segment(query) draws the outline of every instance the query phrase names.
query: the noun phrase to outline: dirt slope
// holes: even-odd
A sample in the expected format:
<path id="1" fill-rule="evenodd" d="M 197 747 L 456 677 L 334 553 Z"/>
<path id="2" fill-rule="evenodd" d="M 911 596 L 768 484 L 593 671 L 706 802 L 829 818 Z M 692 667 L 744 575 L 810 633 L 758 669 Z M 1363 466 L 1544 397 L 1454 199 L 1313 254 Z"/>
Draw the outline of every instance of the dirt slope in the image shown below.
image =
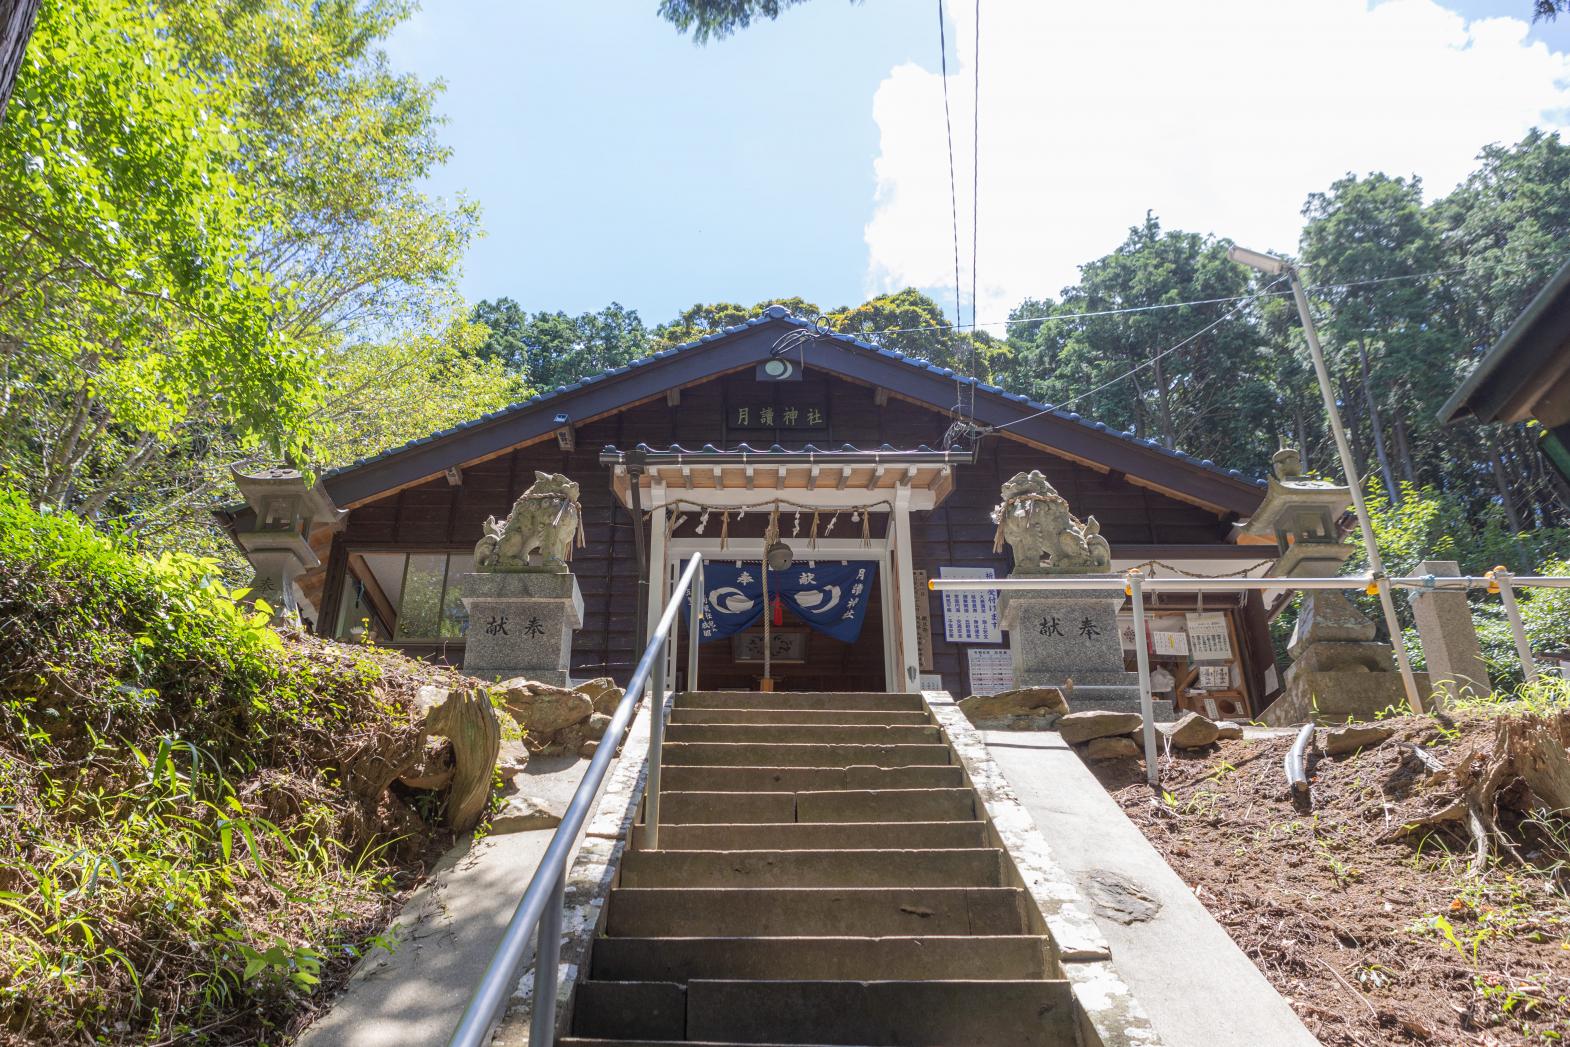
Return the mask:
<path id="1" fill-rule="evenodd" d="M 1508 777 L 1497 797 L 1498 836 L 1482 874 L 1470 875 L 1474 844 L 1464 819 L 1405 833 L 1402 828 L 1452 803 L 1471 774 L 1487 765 L 1496 734 L 1495 718 L 1477 712 L 1445 724 L 1424 716 L 1389 720 L 1395 738 L 1361 753 L 1317 760 L 1310 804 L 1293 800 L 1282 774 L 1289 738 L 1232 741 L 1162 761 L 1163 794 L 1153 797 L 1133 761 L 1099 765 L 1098 774 L 1135 821 L 1324 1043 L 1334 1046 L 1414 1043 L 1483 1045 L 1558 1042 L 1570 1034 L 1570 903 L 1566 895 L 1567 834 L 1563 822 L 1533 810 L 1535 799 L 1521 782 Z M 1416 745 L 1448 770 L 1436 776 L 1412 750 Z M 1216 985 L 1217 1006 L 1224 1006 L 1226 986 Z"/>

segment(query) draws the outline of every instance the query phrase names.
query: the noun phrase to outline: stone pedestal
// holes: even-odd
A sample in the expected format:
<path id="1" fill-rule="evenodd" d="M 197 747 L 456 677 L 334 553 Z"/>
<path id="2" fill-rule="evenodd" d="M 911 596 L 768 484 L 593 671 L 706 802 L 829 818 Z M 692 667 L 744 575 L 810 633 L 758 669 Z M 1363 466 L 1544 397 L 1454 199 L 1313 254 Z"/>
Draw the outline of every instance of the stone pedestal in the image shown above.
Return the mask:
<path id="1" fill-rule="evenodd" d="M 1443 692 L 1447 698 L 1469 694 L 1475 697 L 1487 696 L 1492 690 L 1466 593 L 1462 590 L 1436 590 L 1417 590 L 1409 596 L 1415 621 L 1421 639 L 1429 676 L 1436 693 Z M 1414 574 L 1419 576 L 1432 575 L 1437 578 L 1461 576 L 1459 564 L 1453 561 L 1424 561 L 1419 564 Z"/>
<path id="2" fill-rule="evenodd" d="M 320 561 L 307 543 L 297 535 L 242 533 L 236 536 L 254 570 L 247 597 L 249 601 L 263 600 L 273 609 L 275 621 L 300 612 L 301 608 L 296 596 L 296 582 L 303 573 L 320 565 Z"/>
<path id="3" fill-rule="evenodd" d="M 1385 708 L 1401 705 L 1406 696 L 1400 675 L 1394 671 L 1392 645 L 1375 641 L 1377 626 L 1356 607 L 1345 590 L 1312 590 L 1306 591 L 1288 648 L 1294 662 L 1285 672 L 1283 694 L 1260 715 L 1261 722 L 1274 726 L 1286 726 L 1314 720 L 1338 723 L 1349 718 L 1368 721 Z M 1341 543 L 1305 542 L 1293 545 L 1279 563 L 1275 573 L 1289 577 L 1335 577 L 1355 548 Z"/>
<path id="4" fill-rule="evenodd" d="M 1375 642 L 1376 627 L 1341 590 L 1311 590 L 1305 593 L 1289 648 L 1295 663 L 1286 671 L 1284 692 L 1259 717 L 1272 726 L 1294 725 L 1308 720 L 1339 721 L 1349 718 L 1371 719 L 1380 711 L 1406 699 L 1401 676 L 1394 671 L 1391 645 Z M 1305 475 L 1300 452 L 1284 447 L 1272 457 L 1273 471 L 1264 501 L 1240 532 L 1254 538 L 1274 537 L 1281 555 L 1272 574 L 1283 579 L 1336 577 L 1355 548 L 1341 541 L 1336 521 L 1351 504 L 1350 488 Z"/>
<path id="5" fill-rule="evenodd" d="M 583 600 L 574 576 L 565 570 L 470 573 L 461 578 L 462 599 L 469 616 L 463 669 L 467 674 L 486 679 L 499 680 L 518 677 L 568 687 L 572 633 L 583 624 Z"/>
<path id="6" fill-rule="evenodd" d="M 1118 633 L 1117 615 L 1124 602 L 1123 577 L 1108 575 L 1108 591 L 1004 591 L 999 598 L 1001 626 L 1008 634 L 1016 687 L 1065 687 L 1072 679 L 1072 693 L 1066 690 L 1071 710 L 1139 710 L 1139 674 L 1124 670 L 1124 656 Z M 1170 702 L 1156 701 L 1157 719 L 1171 719 Z"/>

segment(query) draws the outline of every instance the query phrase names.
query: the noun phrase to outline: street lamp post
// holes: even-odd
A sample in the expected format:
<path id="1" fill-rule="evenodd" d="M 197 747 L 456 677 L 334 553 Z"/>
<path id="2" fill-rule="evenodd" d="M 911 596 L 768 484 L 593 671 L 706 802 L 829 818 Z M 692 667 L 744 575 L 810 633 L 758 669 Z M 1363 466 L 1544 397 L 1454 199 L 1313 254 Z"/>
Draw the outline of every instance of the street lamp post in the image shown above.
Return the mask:
<path id="1" fill-rule="evenodd" d="M 1414 712 L 1424 712 L 1423 704 L 1406 650 L 1402 632 L 1365 503 L 1361 481 L 1354 462 L 1305 292 L 1296 268 L 1286 260 L 1233 245 L 1228 252 L 1229 259 L 1272 276 L 1285 275 L 1289 281 L 1304 330 L 1328 417 L 1363 538 L 1370 573 L 1379 598 L 1408 703 Z"/>

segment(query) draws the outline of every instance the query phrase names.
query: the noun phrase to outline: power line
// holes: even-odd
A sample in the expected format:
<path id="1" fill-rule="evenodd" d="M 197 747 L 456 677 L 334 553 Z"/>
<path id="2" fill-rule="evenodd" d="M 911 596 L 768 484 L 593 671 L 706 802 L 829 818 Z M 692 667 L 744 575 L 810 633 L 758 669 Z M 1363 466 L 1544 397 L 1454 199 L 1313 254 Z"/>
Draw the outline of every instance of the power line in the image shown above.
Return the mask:
<path id="1" fill-rule="evenodd" d="M 947 331 L 959 332 L 968 329 L 1056 323 L 1073 320 L 1104 317 L 1252 300 L 1263 297 L 1278 297 L 1290 295 L 1291 291 L 1277 291 L 1264 294 L 1260 293 L 1090 311 L 1019 318 L 964 324 L 950 324 L 878 330 L 866 332 L 874 337 L 895 334 Z M 1413 274 L 1353 281 L 1327 281 L 1306 286 L 1305 291 L 1320 291 L 1329 289 L 1365 286 L 1450 275 L 1482 268 L 1521 269 L 1533 262 L 1547 258 L 1564 259 L 1566 253 L 1561 250 L 1527 258 L 1511 265 L 1499 266 L 1476 264 Z M 854 335 L 856 331 L 839 331 L 838 333 Z"/>
<path id="2" fill-rule="evenodd" d="M 976 0 L 975 9 L 973 75 L 973 198 L 972 233 L 972 331 L 977 323 L 978 285 L 979 203 L 979 111 L 980 21 L 981 5 L 980 0 Z M 967 342 L 967 368 L 973 375 L 975 371 L 975 347 L 973 338 Z M 969 407 L 964 416 L 968 419 L 974 419 L 974 385 L 969 391 Z M 956 304 L 956 323 L 961 318 Z"/>
<path id="3" fill-rule="evenodd" d="M 948 155 L 949 174 L 951 189 L 951 216 L 953 240 L 956 307 L 956 327 L 961 319 L 960 310 L 961 306 L 960 259 L 959 237 L 957 221 L 957 182 L 955 174 L 954 152 L 947 77 L 945 22 L 943 0 L 937 0 L 937 4 L 940 38 L 940 69 L 941 73 Z"/>
<path id="4" fill-rule="evenodd" d="M 1001 431 L 1029 420 L 1050 413 L 1066 410 L 1076 403 L 1125 380 L 1190 344 L 1243 310 L 1250 303 L 1271 294 L 1271 289 L 1287 278 L 1283 274 L 1258 293 L 1243 298 L 1220 316 L 1204 327 L 1124 373 L 1087 391 L 1077 394 L 1062 404 L 1030 414 L 1011 422 L 984 428 L 983 433 Z"/>

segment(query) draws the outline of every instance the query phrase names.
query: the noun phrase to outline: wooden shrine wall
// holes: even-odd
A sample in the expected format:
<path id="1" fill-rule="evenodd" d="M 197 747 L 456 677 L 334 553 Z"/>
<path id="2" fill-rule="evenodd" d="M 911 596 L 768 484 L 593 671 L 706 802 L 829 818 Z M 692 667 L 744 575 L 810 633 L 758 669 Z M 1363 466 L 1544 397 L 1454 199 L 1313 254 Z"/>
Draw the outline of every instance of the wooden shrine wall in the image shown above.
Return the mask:
<path id="1" fill-rule="evenodd" d="M 939 446 L 949 422 L 946 412 L 892 399 L 878 407 L 872 388 L 818 373 L 798 383 L 758 384 L 748 370 L 682 390 L 680 405 L 670 406 L 661 398 L 578 427 L 574 452 L 561 451 L 551 439 L 463 469 L 461 486 L 438 478 L 352 509 L 334 552 L 472 550 L 486 516 L 504 517 L 515 499 L 533 482 L 535 470 L 565 473 L 580 484 L 587 547 L 577 551 L 572 564 L 585 602 L 585 621 L 574 642 L 574 675 L 608 674 L 625 681 L 635 657 L 636 562 L 630 513 L 613 500 L 608 469 L 596 460 L 606 444 L 626 450 L 641 442 L 661 449 L 675 442 L 694 450 L 709 442 L 728 449 L 744 440 L 761 449 L 776 441 L 793 450 L 810 441 L 821 447 Z M 1120 544 L 1214 544 L 1224 541 L 1230 524 L 1217 515 L 999 435 L 985 439 L 977 465 L 959 468 L 954 491 L 934 512 L 911 514 L 916 568 L 937 577 L 941 565 L 992 566 L 1001 577 L 1009 571 L 1009 555 L 992 551 L 994 527 L 989 518 L 1002 482 L 1020 470 L 1041 469 L 1079 516 L 1096 515 L 1115 552 Z M 758 405 L 767 396 L 777 397 L 777 406 L 819 404 L 826 412 L 826 426 L 818 431 L 784 430 L 774 433 L 729 428 L 738 404 Z M 922 592 L 932 609 L 934 666 L 951 692 L 966 693 L 963 649 L 944 640 L 939 594 Z M 458 661 L 462 645 L 448 645 L 445 651 L 412 651 Z M 852 537 L 847 521 L 842 521 L 835 537 Z M 868 630 L 881 628 L 869 618 Z"/>

